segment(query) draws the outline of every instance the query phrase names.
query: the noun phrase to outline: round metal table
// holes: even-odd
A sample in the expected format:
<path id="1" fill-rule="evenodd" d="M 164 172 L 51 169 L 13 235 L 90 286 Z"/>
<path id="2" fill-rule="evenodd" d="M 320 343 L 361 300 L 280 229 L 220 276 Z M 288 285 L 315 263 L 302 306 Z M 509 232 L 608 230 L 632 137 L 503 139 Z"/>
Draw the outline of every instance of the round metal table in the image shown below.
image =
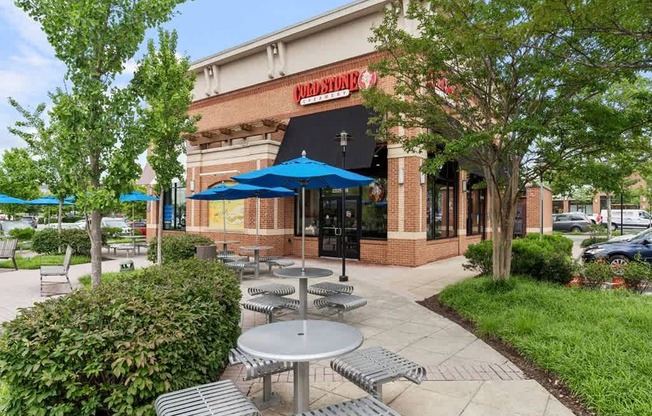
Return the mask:
<path id="1" fill-rule="evenodd" d="M 241 335 L 237 342 L 239 348 L 252 355 L 260 358 L 290 362 L 294 362 L 294 381 L 295 413 L 301 413 L 309 410 L 309 362 L 338 356 L 357 349 L 362 343 L 364 338 L 361 332 L 353 326 L 338 322 L 315 320 L 294 320 L 273 323 L 252 328 Z"/>
<path id="2" fill-rule="evenodd" d="M 234 240 L 216 240 L 216 244 L 222 244 L 223 246 L 223 252 L 227 253 L 227 248 L 229 244 L 235 244 L 240 243 L 240 241 Z"/>
<path id="3" fill-rule="evenodd" d="M 259 278 L 259 263 L 260 255 L 259 255 L 261 250 L 269 250 L 275 248 L 272 246 L 241 246 L 240 249 L 242 251 L 253 251 L 254 255 L 255 271 L 255 279 Z"/>
<path id="4" fill-rule="evenodd" d="M 333 271 L 327 269 L 312 267 L 289 267 L 276 270 L 273 272 L 275 276 L 283 278 L 299 278 L 299 305 L 300 319 L 306 319 L 307 313 L 307 280 L 310 278 L 317 278 L 326 277 L 332 275 Z"/>

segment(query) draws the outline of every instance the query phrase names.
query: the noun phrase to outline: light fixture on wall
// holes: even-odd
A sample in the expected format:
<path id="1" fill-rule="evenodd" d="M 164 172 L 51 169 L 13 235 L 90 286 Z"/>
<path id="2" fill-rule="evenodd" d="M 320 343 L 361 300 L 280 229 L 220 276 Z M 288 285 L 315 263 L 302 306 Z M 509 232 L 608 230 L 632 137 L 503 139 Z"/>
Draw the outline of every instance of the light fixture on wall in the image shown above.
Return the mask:
<path id="1" fill-rule="evenodd" d="M 468 192 L 467 181 L 468 180 L 462 180 L 462 192 Z"/>
<path id="2" fill-rule="evenodd" d="M 404 184 L 404 168 L 402 167 L 400 167 L 398 171 L 398 184 L 400 185 Z"/>
<path id="3" fill-rule="evenodd" d="M 278 55 L 278 47 L 276 43 L 274 43 L 270 45 L 272 50 L 272 54 L 274 55 Z"/>
<path id="4" fill-rule="evenodd" d="M 213 71 L 212 67 L 208 67 L 207 69 L 208 75 L 212 77 L 213 75 Z"/>
<path id="5" fill-rule="evenodd" d="M 194 191 L 195 189 L 195 182 L 194 180 L 190 180 L 189 183 L 189 187 L 190 191 Z"/>
<path id="6" fill-rule="evenodd" d="M 426 175 L 425 173 L 421 173 L 420 176 L 420 182 L 422 185 L 426 183 Z"/>

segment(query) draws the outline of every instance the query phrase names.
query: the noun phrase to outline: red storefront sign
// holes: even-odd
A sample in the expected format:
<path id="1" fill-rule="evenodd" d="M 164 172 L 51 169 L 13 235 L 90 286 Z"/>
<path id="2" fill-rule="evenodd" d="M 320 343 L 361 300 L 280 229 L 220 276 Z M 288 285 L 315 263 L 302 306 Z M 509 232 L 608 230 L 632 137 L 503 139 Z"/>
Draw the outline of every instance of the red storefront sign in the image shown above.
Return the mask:
<path id="1" fill-rule="evenodd" d="M 369 88 L 369 73 L 373 74 L 372 79 L 375 84 L 376 78 L 374 73 L 367 70 L 363 71 L 364 79 L 363 86 L 359 85 L 361 75 L 359 71 L 353 71 L 343 74 L 324 78 L 318 81 L 311 82 L 297 85 L 294 87 L 293 96 L 295 102 L 302 105 L 306 105 L 329 100 L 346 97 L 363 87 L 363 89 Z"/>

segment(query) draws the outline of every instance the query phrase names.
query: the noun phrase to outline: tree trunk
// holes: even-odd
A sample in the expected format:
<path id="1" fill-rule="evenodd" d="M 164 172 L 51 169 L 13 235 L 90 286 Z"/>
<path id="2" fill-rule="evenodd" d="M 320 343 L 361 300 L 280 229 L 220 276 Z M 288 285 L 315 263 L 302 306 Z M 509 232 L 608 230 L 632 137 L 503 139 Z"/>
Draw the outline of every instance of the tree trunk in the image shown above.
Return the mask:
<path id="1" fill-rule="evenodd" d="M 97 288 L 101 284 L 102 266 L 101 262 L 102 258 L 101 219 L 101 211 L 96 211 L 91 212 L 91 221 L 88 228 L 91 241 L 91 278 L 92 288 Z"/>
<path id="2" fill-rule="evenodd" d="M 61 233 L 62 225 L 62 214 L 63 200 L 59 199 L 58 202 L 58 220 L 57 229 L 59 234 Z M 49 210 L 48 212 L 48 217 L 49 215 Z M 49 217 L 48 220 L 49 222 Z"/>
<path id="3" fill-rule="evenodd" d="M 164 218 L 163 217 L 164 205 L 163 207 L 164 199 L 164 193 L 162 189 L 159 189 L 158 217 L 157 236 L 157 265 L 162 266 L 162 235 Z"/>
<path id="4" fill-rule="evenodd" d="M 485 171 L 486 178 L 493 178 L 487 181 L 488 196 L 490 200 L 490 216 L 493 235 L 492 243 L 493 249 L 492 259 L 493 265 L 493 281 L 508 280 L 511 272 L 512 244 L 517 205 L 518 201 L 520 162 L 519 158 L 514 158 L 510 167 L 510 177 L 506 184 L 500 184 L 501 176 L 505 175 L 497 165 L 490 171 Z"/>

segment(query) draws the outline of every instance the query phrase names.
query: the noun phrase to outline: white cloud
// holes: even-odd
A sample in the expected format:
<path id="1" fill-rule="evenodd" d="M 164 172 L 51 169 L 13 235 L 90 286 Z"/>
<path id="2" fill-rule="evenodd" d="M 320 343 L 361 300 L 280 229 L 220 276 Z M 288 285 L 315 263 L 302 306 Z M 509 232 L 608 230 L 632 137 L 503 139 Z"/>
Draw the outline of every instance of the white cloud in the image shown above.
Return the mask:
<path id="1" fill-rule="evenodd" d="M 54 55 L 54 51 L 52 47 L 49 43 L 46 36 L 41 29 L 40 24 L 31 19 L 23 10 L 15 6 L 12 0 L 0 0 L 0 13 L 1 19 L 7 23 L 21 40 L 36 48 L 41 52 L 50 55 Z"/>

